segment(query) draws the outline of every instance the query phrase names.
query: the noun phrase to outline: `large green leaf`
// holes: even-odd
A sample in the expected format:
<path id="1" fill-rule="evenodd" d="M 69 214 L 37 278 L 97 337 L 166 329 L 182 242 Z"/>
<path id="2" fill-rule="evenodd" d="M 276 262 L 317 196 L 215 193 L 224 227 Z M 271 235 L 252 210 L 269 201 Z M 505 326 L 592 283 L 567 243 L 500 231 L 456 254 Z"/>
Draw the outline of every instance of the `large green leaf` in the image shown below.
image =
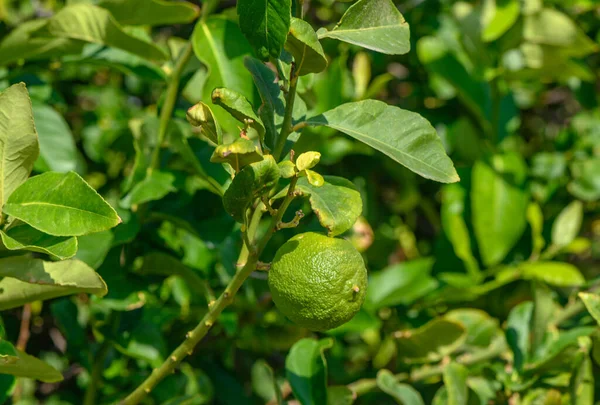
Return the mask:
<path id="1" fill-rule="evenodd" d="M 0 207 L 5 204 L 10 196 L 29 176 L 39 152 L 38 139 L 34 124 L 31 104 L 25 84 L 20 83 L 12 86 L 0 94 Z"/>
<path id="2" fill-rule="evenodd" d="M 11 196 L 4 207 L 4 212 L 22 221 L 43 232 L 57 236 L 77 236 L 102 231 L 118 225 L 121 221 L 113 208 L 75 172 L 61 173 L 48 172 L 44 174 L 32 177 L 19 187 Z"/>
<path id="3" fill-rule="evenodd" d="M 409 385 L 397 382 L 393 374 L 388 370 L 383 369 L 378 372 L 376 380 L 378 386 L 381 390 L 395 399 L 399 403 L 403 405 L 424 405 L 424 402 L 419 392 Z"/>
<path id="4" fill-rule="evenodd" d="M 409 25 L 391 0 L 359 0 L 347 10 L 338 24 L 331 31 L 323 30 L 318 31 L 319 38 L 333 38 L 380 52 L 388 54 L 404 54 L 410 51 L 410 32 Z"/>
<path id="5" fill-rule="evenodd" d="M 34 60 L 47 59 L 56 56 L 79 53 L 83 49 L 84 42 L 67 38 L 58 38 L 48 35 L 42 36 L 37 33 L 46 25 L 49 20 L 41 19 L 21 22 L 18 26 L 5 36 L 0 44 L 0 65 L 7 65 L 22 60 Z"/>
<path id="6" fill-rule="evenodd" d="M 263 60 L 269 60 L 270 57 L 275 59 L 279 58 L 290 27 L 291 11 L 291 0 L 238 0 L 237 5 L 237 11 L 239 18 L 239 25 L 241 30 L 252 45 L 256 51 L 257 56 Z"/>
<path id="7" fill-rule="evenodd" d="M 285 44 L 285 49 L 294 57 L 295 63 L 295 73 L 300 76 L 312 73 L 317 73 L 323 71 L 327 66 L 327 60 L 317 35 L 309 23 L 297 18 L 292 18 L 289 35 Z"/>
<path id="8" fill-rule="evenodd" d="M 429 258 L 403 262 L 392 265 L 381 271 L 376 273 L 372 273 L 369 279 L 369 286 L 364 306 L 370 309 L 377 309 L 388 306 L 403 305 L 408 305 L 436 288 L 438 284 L 436 280 L 429 275 L 434 264 L 434 260 Z"/>
<path id="9" fill-rule="evenodd" d="M 380 101 L 372 100 L 347 103 L 308 120 L 309 125 L 324 125 L 342 132 L 382 152 L 423 177 L 446 183 L 457 182 L 459 178 L 450 159 L 447 155 L 436 131 L 427 120 L 418 114 L 392 106 Z"/>
<path id="10" fill-rule="evenodd" d="M 78 3 L 63 8 L 50 19 L 46 27 L 47 31 L 52 35 L 62 38 L 74 39 L 119 48 L 148 59 L 162 61 L 168 58 L 166 53 L 155 45 L 137 38 L 126 33 L 115 20 L 108 10 L 90 4 Z"/>
<path id="11" fill-rule="evenodd" d="M 0 374 L 6 374 L 21 377 L 34 379 L 48 383 L 54 383 L 64 380 L 61 373 L 46 363 L 21 351 L 14 348 L 11 343 L 0 339 Z"/>
<path id="12" fill-rule="evenodd" d="M 73 237 L 57 236 L 49 235 L 38 230 L 25 223 L 21 223 L 11 226 L 7 231 L 0 231 L 0 235 L 3 245 L 9 250 L 26 250 L 48 254 L 60 260 L 64 260 L 73 256 L 77 253 L 78 245 L 77 238 Z"/>
<path id="13" fill-rule="evenodd" d="M 244 67 L 244 57 L 252 52 L 248 42 L 239 29 L 237 24 L 223 17 L 213 16 L 204 21 L 200 20 L 196 25 L 192 37 L 194 51 L 196 55 L 208 68 L 208 76 L 202 90 L 201 101 L 209 102 L 213 89 L 220 87 L 234 89 L 248 99 L 254 105 L 254 88 L 251 75 Z M 237 131 L 238 122 L 221 108 L 216 106 L 213 110 L 218 121 L 226 131 L 233 132 Z"/>
<path id="14" fill-rule="evenodd" d="M 511 249 L 519 240 L 527 225 L 526 214 L 528 203 L 528 193 L 520 186 L 522 174 L 525 170 L 519 157 L 515 155 L 496 155 L 493 162 L 501 169 L 507 169 L 509 173 L 503 173 L 487 164 L 481 161 L 476 162 L 473 169 L 471 197 L 473 225 L 481 256 L 486 266 L 492 266 L 501 262 Z"/>
<path id="15" fill-rule="evenodd" d="M 329 348 L 333 345 L 333 339 L 325 339 L 320 341 L 306 338 L 299 341 L 292 347 L 286 358 L 286 375 L 295 397 L 304 405 L 321 405 L 327 403 L 327 366 L 323 351 Z"/>
<path id="16" fill-rule="evenodd" d="M 186 1 L 144 0 L 101 0 L 98 6 L 108 9 L 118 22 L 125 25 L 163 25 L 182 24 L 192 22 L 199 14 L 199 7 Z"/>
<path id="17" fill-rule="evenodd" d="M 600 326 L 600 295 L 596 294 L 581 292 L 579 296 L 588 311 Z"/>
<path id="18" fill-rule="evenodd" d="M 575 286 L 579 286 L 585 283 L 585 279 L 579 270 L 573 265 L 569 263 L 557 262 L 528 262 L 520 264 L 519 268 L 522 272 L 522 277 L 529 279 L 535 279 L 543 281 L 551 285 L 562 287 Z"/>
<path id="19" fill-rule="evenodd" d="M 0 277 L 5 277 L 0 282 L 0 310 L 18 307 L 30 302 L 49 299 L 62 296 L 81 293 L 90 293 L 102 296 L 107 293 L 106 285 L 100 276 L 86 264 L 78 260 L 70 260 L 58 262 L 45 262 L 41 260 L 25 256 L 8 257 L 0 260 Z"/>
<path id="20" fill-rule="evenodd" d="M 83 160 L 80 156 L 71 130 L 65 120 L 58 112 L 48 105 L 36 105 L 33 106 L 33 112 L 35 123 L 39 138 L 40 155 L 35 164 L 36 171 L 47 171 L 66 172 L 71 171 L 82 172 Z"/>
<path id="21" fill-rule="evenodd" d="M 299 178 L 296 189 L 304 195 L 308 196 L 312 209 L 317 216 L 321 225 L 328 230 L 328 235 L 333 237 L 342 234 L 352 227 L 362 212 L 362 200 L 360 194 L 352 182 L 344 178 L 332 176 L 324 176 L 325 183 L 318 187 L 311 185 L 306 177 Z"/>

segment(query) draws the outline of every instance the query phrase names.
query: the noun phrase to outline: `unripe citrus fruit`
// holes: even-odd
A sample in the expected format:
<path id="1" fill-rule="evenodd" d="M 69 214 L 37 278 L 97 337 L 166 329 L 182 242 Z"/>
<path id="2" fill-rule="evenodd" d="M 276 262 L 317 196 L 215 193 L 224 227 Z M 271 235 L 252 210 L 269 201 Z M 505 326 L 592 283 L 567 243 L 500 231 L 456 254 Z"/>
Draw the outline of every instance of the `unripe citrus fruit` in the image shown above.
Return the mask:
<path id="1" fill-rule="evenodd" d="M 334 328 L 347 322 L 358 312 L 365 298 L 367 286 L 367 273 L 362 256 L 351 243 L 343 239 L 329 237 L 316 233 L 309 232 L 297 235 L 286 242 L 277 252 L 270 268 L 268 281 L 274 302 L 279 310 L 295 323 L 314 331 L 323 331 Z"/>

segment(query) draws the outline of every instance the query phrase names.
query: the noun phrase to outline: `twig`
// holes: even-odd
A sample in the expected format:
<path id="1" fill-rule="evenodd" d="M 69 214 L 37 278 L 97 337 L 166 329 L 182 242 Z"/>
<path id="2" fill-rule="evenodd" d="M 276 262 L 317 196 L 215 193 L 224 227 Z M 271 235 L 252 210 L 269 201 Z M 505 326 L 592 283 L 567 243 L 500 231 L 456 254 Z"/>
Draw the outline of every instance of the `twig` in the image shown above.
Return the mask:
<path id="1" fill-rule="evenodd" d="M 295 71 L 295 64 L 292 63 L 290 83 L 289 91 L 288 91 L 286 99 L 286 105 L 284 115 L 284 119 L 273 155 L 276 161 L 278 161 L 283 150 L 287 139 L 292 130 L 292 125 L 294 102 L 295 102 L 298 77 Z"/>

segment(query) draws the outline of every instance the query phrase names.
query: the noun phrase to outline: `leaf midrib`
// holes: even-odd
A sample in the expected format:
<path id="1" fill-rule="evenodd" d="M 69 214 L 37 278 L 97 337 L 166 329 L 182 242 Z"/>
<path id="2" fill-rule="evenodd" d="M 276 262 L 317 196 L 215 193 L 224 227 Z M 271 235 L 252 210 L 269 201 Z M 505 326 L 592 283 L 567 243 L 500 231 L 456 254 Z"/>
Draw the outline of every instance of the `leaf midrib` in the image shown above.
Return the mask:
<path id="1" fill-rule="evenodd" d="M 83 212 L 113 221 L 115 220 L 114 218 L 104 215 L 91 211 L 75 207 L 70 206 L 38 201 L 31 201 L 33 202 L 17 203 L 11 203 L 6 206 L 18 206 L 22 207 L 33 206 L 50 206 L 65 209 Z"/>

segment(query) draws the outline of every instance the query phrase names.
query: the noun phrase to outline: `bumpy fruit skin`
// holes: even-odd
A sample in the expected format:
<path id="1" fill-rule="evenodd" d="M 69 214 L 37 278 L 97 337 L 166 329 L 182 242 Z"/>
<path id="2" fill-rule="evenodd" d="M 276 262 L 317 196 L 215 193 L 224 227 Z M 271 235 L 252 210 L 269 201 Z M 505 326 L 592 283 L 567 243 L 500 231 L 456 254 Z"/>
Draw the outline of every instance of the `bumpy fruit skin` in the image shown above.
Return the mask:
<path id="1" fill-rule="evenodd" d="M 277 252 L 271 267 L 268 280 L 273 300 L 280 311 L 295 323 L 314 331 L 325 331 L 346 323 L 358 312 L 365 298 L 367 287 L 367 273 L 362 256 L 349 241 L 310 232 L 297 235 L 286 242 Z"/>

